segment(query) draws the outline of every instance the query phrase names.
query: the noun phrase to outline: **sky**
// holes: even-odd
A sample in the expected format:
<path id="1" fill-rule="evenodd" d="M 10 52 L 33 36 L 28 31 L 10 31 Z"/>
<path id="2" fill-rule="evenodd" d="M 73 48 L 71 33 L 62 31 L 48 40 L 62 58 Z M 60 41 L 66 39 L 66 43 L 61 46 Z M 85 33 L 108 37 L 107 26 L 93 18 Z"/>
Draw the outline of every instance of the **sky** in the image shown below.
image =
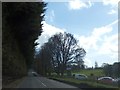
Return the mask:
<path id="1" fill-rule="evenodd" d="M 95 66 L 95 60 L 98 64 L 98 66 L 100 66 L 104 63 L 113 64 L 114 62 L 118 62 L 118 21 L 119 23 L 118 16 L 118 1 L 120 0 L 100 0 L 97 2 L 89 0 L 70 0 L 66 1 L 56 2 L 53 0 L 53 2 L 50 2 L 50 0 L 45 0 L 48 4 L 46 8 L 47 8 L 46 12 L 45 13 L 45 21 L 41 22 L 43 23 L 43 32 L 42 34 L 36 42 L 40 43 L 39 44 L 37 47 L 38 50 L 42 44 L 43 45 L 52 35 L 53 35 L 60 32 L 67 32 L 73 34 L 75 38 L 79 41 L 78 44 L 81 47 L 85 49 L 86 53 L 86 55 L 84 59 L 85 65 L 87 65 L 89 67 Z"/>

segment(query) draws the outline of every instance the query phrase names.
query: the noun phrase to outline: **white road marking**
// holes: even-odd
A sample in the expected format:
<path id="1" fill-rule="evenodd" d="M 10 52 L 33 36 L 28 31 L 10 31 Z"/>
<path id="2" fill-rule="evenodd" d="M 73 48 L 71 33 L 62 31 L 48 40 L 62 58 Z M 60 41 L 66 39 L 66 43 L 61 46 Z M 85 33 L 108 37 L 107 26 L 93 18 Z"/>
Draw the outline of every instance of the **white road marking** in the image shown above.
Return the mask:
<path id="1" fill-rule="evenodd" d="M 40 81 L 40 79 L 35 78 L 41 83 L 42 83 L 43 86 L 47 87 L 45 84 Z"/>
<path id="2" fill-rule="evenodd" d="M 46 87 L 47 87 L 44 83 L 40 82 Z"/>

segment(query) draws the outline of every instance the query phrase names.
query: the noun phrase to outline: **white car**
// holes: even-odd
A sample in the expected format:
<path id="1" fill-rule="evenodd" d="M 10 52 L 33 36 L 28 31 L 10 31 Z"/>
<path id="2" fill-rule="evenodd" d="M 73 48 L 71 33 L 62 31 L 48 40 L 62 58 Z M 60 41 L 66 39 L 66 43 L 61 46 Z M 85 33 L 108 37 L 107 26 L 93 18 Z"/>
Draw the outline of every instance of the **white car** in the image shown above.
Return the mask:
<path id="1" fill-rule="evenodd" d="M 99 79 L 98 77 L 98 81 L 105 83 L 113 83 L 114 79 L 111 77 L 100 77 Z"/>
<path id="2" fill-rule="evenodd" d="M 33 76 L 38 76 L 37 72 L 32 72 Z"/>
<path id="3" fill-rule="evenodd" d="M 120 84 L 120 78 L 116 78 L 118 79 L 114 79 L 114 83 L 118 83 L 119 82 Z"/>
<path id="4" fill-rule="evenodd" d="M 87 76 L 83 74 L 75 74 L 75 79 L 79 79 L 82 80 L 87 79 Z"/>
<path id="5" fill-rule="evenodd" d="M 120 78 L 114 79 L 116 80 L 116 82 L 120 81 Z"/>

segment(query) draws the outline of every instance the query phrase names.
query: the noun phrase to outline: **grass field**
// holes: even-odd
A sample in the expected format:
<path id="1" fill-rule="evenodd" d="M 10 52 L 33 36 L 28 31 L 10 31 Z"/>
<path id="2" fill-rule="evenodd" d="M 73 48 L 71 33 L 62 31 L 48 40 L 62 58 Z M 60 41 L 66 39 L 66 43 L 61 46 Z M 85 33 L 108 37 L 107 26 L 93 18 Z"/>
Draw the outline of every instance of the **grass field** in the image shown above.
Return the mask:
<path id="1" fill-rule="evenodd" d="M 76 70 L 72 71 L 72 74 L 84 74 L 88 76 L 91 76 L 89 75 L 94 74 L 94 76 L 100 77 L 101 76 L 105 76 L 103 70 L 104 69 L 97 69 L 89 70 L 85 69 L 87 70 Z"/>
<path id="2" fill-rule="evenodd" d="M 96 77 L 106 76 L 105 75 L 103 71 L 103 69 L 93 69 L 89 70 L 85 69 L 86 70 L 73 70 L 71 71 L 73 75 L 74 74 L 84 74 L 88 76 L 90 78 L 86 80 L 78 80 L 73 77 L 68 77 L 66 73 L 65 72 L 64 76 L 61 76 L 55 75 L 55 72 L 51 78 L 58 80 L 63 81 L 70 83 L 71 81 L 71 83 L 79 85 L 80 84 L 86 84 L 93 87 L 98 88 L 96 87 L 110 88 L 117 88 L 117 86 L 116 85 L 108 84 L 98 83 L 95 79 L 91 79 L 90 75 L 91 77 L 91 73 L 92 74 Z"/>
<path id="3" fill-rule="evenodd" d="M 104 71 L 103 73 L 103 69 L 95 69 L 87 70 L 89 69 L 86 69 L 82 70 L 72 70 L 71 73 L 74 74 L 84 74 L 88 76 L 88 77 L 92 74 L 97 77 L 105 76 Z M 58 75 L 56 73 L 52 73 L 52 75 Z M 67 75 L 66 71 L 64 74 L 65 75 Z"/>

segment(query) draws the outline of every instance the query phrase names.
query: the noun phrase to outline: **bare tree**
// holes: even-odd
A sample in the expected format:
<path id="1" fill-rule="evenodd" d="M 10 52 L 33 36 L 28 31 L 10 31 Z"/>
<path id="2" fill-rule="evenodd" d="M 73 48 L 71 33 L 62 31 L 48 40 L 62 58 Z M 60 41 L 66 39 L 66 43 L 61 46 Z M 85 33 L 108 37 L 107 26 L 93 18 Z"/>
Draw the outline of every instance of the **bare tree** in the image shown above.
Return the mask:
<path id="1" fill-rule="evenodd" d="M 42 51 L 40 52 L 45 52 L 45 56 L 46 55 L 48 56 L 41 60 L 44 60 L 44 63 L 46 66 L 43 68 L 47 68 L 47 65 L 45 63 L 49 63 L 48 66 L 49 65 L 48 69 L 49 68 L 51 67 L 53 70 L 54 71 L 59 75 L 59 74 L 63 75 L 65 70 L 66 70 L 67 66 L 68 63 L 78 59 L 78 55 L 82 60 L 83 58 L 84 57 L 86 52 L 85 51 L 83 48 L 78 48 L 77 43 L 77 41 L 72 34 L 68 33 L 64 32 L 66 33 L 62 33 L 56 34 L 50 38 L 49 39 L 47 43 L 43 45 L 45 46 L 41 47 L 45 49 L 40 50 Z M 44 56 L 43 54 L 42 58 Z M 77 59 L 74 58 L 76 57 Z"/>
<path id="2" fill-rule="evenodd" d="M 58 70 L 61 74 L 62 75 L 63 75 L 65 70 L 66 70 L 67 66 L 68 63 L 76 59 L 74 58 L 77 57 L 78 59 L 78 56 L 82 59 L 85 55 L 86 52 L 85 51 L 83 48 L 79 48 L 78 50 L 77 41 L 72 34 L 68 33 L 65 32 L 64 34 L 60 33 L 55 35 L 48 40 L 51 41 L 52 41 L 54 48 L 54 53 L 55 51 L 54 55 L 55 59 L 54 61 L 56 61 L 56 66 L 57 64 L 56 68 L 57 66 L 57 72 Z M 77 52 L 78 54 L 75 53 Z"/>
<path id="3" fill-rule="evenodd" d="M 75 61 L 78 67 L 78 69 L 84 69 L 85 67 L 83 59 L 86 54 L 86 51 L 82 48 L 78 47 L 75 51 Z"/>

